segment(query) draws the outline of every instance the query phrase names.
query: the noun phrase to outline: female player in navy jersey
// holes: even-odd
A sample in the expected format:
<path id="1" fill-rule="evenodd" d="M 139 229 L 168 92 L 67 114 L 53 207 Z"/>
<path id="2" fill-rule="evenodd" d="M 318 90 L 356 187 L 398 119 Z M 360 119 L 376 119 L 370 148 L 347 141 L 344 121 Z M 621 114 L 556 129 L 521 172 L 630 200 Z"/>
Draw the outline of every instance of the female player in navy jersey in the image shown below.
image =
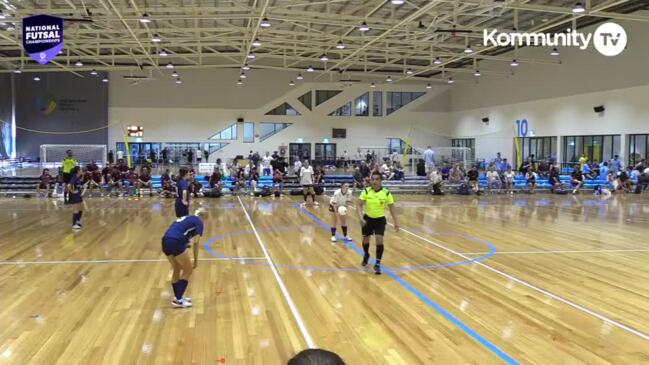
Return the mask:
<path id="1" fill-rule="evenodd" d="M 178 308 L 186 308 L 192 306 L 191 298 L 183 297 L 193 270 L 197 268 L 198 258 L 199 237 L 203 235 L 203 222 L 200 217 L 205 212 L 199 208 L 193 215 L 187 215 L 179 218 L 174 221 L 165 233 L 162 239 L 162 250 L 171 264 L 173 270 L 172 279 L 172 287 L 174 294 L 174 298 L 171 305 Z M 193 265 L 187 250 L 187 246 L 193 238 Z"/>
<path id="2" fill-rule="evenodd" d="M 175 204 L 175 212 L 177 218 L 183 217 L 189 215 L 189 201 L 190 197 L 189 186 L 189 174 L 188 169 L 184 168 L 180 168 L 179 173 L 179 180 L 177 184 L 177 196 Z"/>
<path id="3" fill-rule="evenodd" d="M 82 189 L 83 181 L 82 183 L 83 174 L 82 170 L 76 165 L 71 171 L 71 177 L 69 182 L 66 187 L 68 194 L 68 198 L 67 203 L 72 205 L 73 211 L 73 218 L 72 220 L 73 224 L 72 229 L 77 230 L 82 229 L 81 220 L 83 211 L 82 204 Z"/>

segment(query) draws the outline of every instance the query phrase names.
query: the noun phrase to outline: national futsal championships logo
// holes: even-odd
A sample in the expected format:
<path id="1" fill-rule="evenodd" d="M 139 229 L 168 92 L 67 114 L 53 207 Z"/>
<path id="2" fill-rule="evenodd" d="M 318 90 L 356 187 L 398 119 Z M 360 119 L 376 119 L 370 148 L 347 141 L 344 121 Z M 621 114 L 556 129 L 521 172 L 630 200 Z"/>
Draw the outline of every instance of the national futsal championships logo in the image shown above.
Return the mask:
<path id="1" fill-rule="evenodd" d="M 602 23 L 593 33 L 585 33 L 574 31 L 569 28 L 566 32 L 558 33 L 524 32 L 498 33 L 497 29 L 483 31 L 483 45 L 488 46 L 499 46 L 503 47 L 512 46 L 539 46 L 562 47 L 577 47 L 581 50 L 587 49 L 592 43 L 598 52 L 605 56 L 616 56 L 623 52 L 627 44 L 627 35 L 623 27 L 613 22 Z"/>

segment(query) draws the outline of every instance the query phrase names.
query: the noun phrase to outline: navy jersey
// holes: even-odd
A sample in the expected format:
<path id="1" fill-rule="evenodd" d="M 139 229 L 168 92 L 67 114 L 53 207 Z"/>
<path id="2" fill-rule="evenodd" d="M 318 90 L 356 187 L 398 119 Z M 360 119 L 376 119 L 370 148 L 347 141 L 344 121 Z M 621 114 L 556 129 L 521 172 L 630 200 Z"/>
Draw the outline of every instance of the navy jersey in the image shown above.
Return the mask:
<path id="1" fill-rule="evenodd" d="M 81 189 L 83 182 L 76 174 L 71 177 L 69 184 L 74 188 L 72 189 L 78 191 L 75 193 L 70 193 L 73 194 L 79 194 L 81 193 Z"/>
<path id="2" fill-rule="evenodd" d="M 182 179 L 178 181 L 177 186 L 177 204 L 182 204 L 182 201 L 183 191 L 187 191 L 187 202 L 189 202 L 190 197 L 189 186 L 189 182 L 186 180 Z"/>
<path id="3" fill-rule="evenodd" d="M 202 220 L 198 217 L 194 215 L 186 216 L 177 219 L 173 222 L 164 235 L 163 239 L 174 239 L 184 241 L 189 241 L 193 237 L 197 235 L 202 237 L 203 231 L 203 224 Z"/>

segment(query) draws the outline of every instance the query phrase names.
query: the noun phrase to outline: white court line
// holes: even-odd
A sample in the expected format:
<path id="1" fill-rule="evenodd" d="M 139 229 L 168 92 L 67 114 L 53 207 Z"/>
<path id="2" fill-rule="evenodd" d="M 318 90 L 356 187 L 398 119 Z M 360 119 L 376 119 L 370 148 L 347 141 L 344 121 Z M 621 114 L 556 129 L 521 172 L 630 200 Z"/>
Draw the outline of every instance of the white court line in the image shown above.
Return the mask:
<path id="1" fill-rule="evenodd" d="M 88 264 L 119 263 L 128 263 L 161 262 L 167 262 L 167 259 L 108 259 L 106 260 L 61 260 L 39 261 L 0 261 L 0 265 L 27 265 L 50 264 Z M 229 261 L 227 260 L 235 261 L 258 260 L 266 259 L 264 257 L 238 257 L 236 258 L 199 258 L 199 261 Z"/>
<path id="2" fill-rule="evenodd" d="M 494 255 L 525 254 L 552 254 L 575 253 L 623 253 L 627 252 L 630 253 L 634 253 L 649 252 L 649 249 L 604 249 L 602 250 L 551 250 L 529 251 L 498 251 L 494 252 Z M 488 252 L 466 252 L 462 254 L 469 255 L 481 255 L 488 254 Z"/>
<path id="3" fill-rule="evenodd" d="M 240 197 L 237 194 L 237 198 L 254 233 L 268 263 L 284 297 L 286 301 L 309 348 L 317 348 L 305 325 L 283 281 L 280 276 L 278 271 L 267 250 L 265 245 L 259 235 Z"/>
<path id="4" fill-rule="evenodd" d="M 473 264 L 479 265 L 485 268 L 509 279 L 561 302 L 587 314 L 599 319 L 612 325 L 629 332 L 637 336 L 649 341 L 649 335 L 634 329 L 628 326 L 590 310 L 580 305 L 570 301 L 548 291 L 531 284 L 481 262 L 475 261 Z M 452 253 L 465 259 L 470 261 L 470 257 L 446 247 L 414 233 L 404 228 L 400 227 L 401 230 L 428 243 Z M 393 226 L 392 222 L 387 224 Z"/>

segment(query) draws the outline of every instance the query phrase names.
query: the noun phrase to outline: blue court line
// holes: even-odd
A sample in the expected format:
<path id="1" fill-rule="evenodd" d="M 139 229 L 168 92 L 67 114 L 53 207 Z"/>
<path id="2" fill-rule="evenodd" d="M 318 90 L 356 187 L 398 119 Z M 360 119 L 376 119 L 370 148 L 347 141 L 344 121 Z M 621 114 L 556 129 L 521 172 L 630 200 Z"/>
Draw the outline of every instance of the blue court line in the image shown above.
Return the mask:
<path id="1" fill-rule="evenodd" d="M 412 271 L 433 269 L 458 266 L 482 261 L 494 255 L 496 249 L 494 245 L 488 242 L 475 237 L 458 235 L 450 233 L 447 235 L 454 235 L 484 244 L 489 247 L 489 251 L 485 254 L 471 259 L 461 261 L 431 265 L 424 265 L 408 267 L 399 267 L 389 268 L 393 271 Z M 247 260 L 235 258 L 220 253 L 210 248 L 213 244 L 225 238 L 237 236 L 245 234 L 252 234 L 252 230 L 241 230 L 216 236 L 210 239 L 204 243 L 204 249 L 213 256 L 233 261 L 244 262 L 251 265 L 268 266 L 268 262 L 258 262 L 260 261 L 248 262 Z M 275 264 L 276 267 L 287 269 L 315 271 L 336 271 L 363 272 L 366 270 L 359 267 L 320 267 L 283 264 Z M 274 231 L 280 230 L 281 231 L 292 230 L 295 228 L 285 227 L 274 228 Z M 341 241 L 347 242 L 347 238 L 340 236 Z"/>
<path id="2" fill-rule="evenodd" d="M 484 346 L 499 357 L 508 364 L 519 364 L 517 361 L 462 322 L 445 309 L 422 293 L 396 274 L 392 269 L 384 268 L 383 272 L 393 279 L 402 286 L 416 296 L 426 304 L 435 310 L 466 333 L 475 340 Z M 312 214 L 296 204 L 295 207 L 317 224 L 328 230 L 331 227 Z M 346 240 L 342 240 L 346 245 L 361 256 L 365 253 L 353 243 Z"/>

